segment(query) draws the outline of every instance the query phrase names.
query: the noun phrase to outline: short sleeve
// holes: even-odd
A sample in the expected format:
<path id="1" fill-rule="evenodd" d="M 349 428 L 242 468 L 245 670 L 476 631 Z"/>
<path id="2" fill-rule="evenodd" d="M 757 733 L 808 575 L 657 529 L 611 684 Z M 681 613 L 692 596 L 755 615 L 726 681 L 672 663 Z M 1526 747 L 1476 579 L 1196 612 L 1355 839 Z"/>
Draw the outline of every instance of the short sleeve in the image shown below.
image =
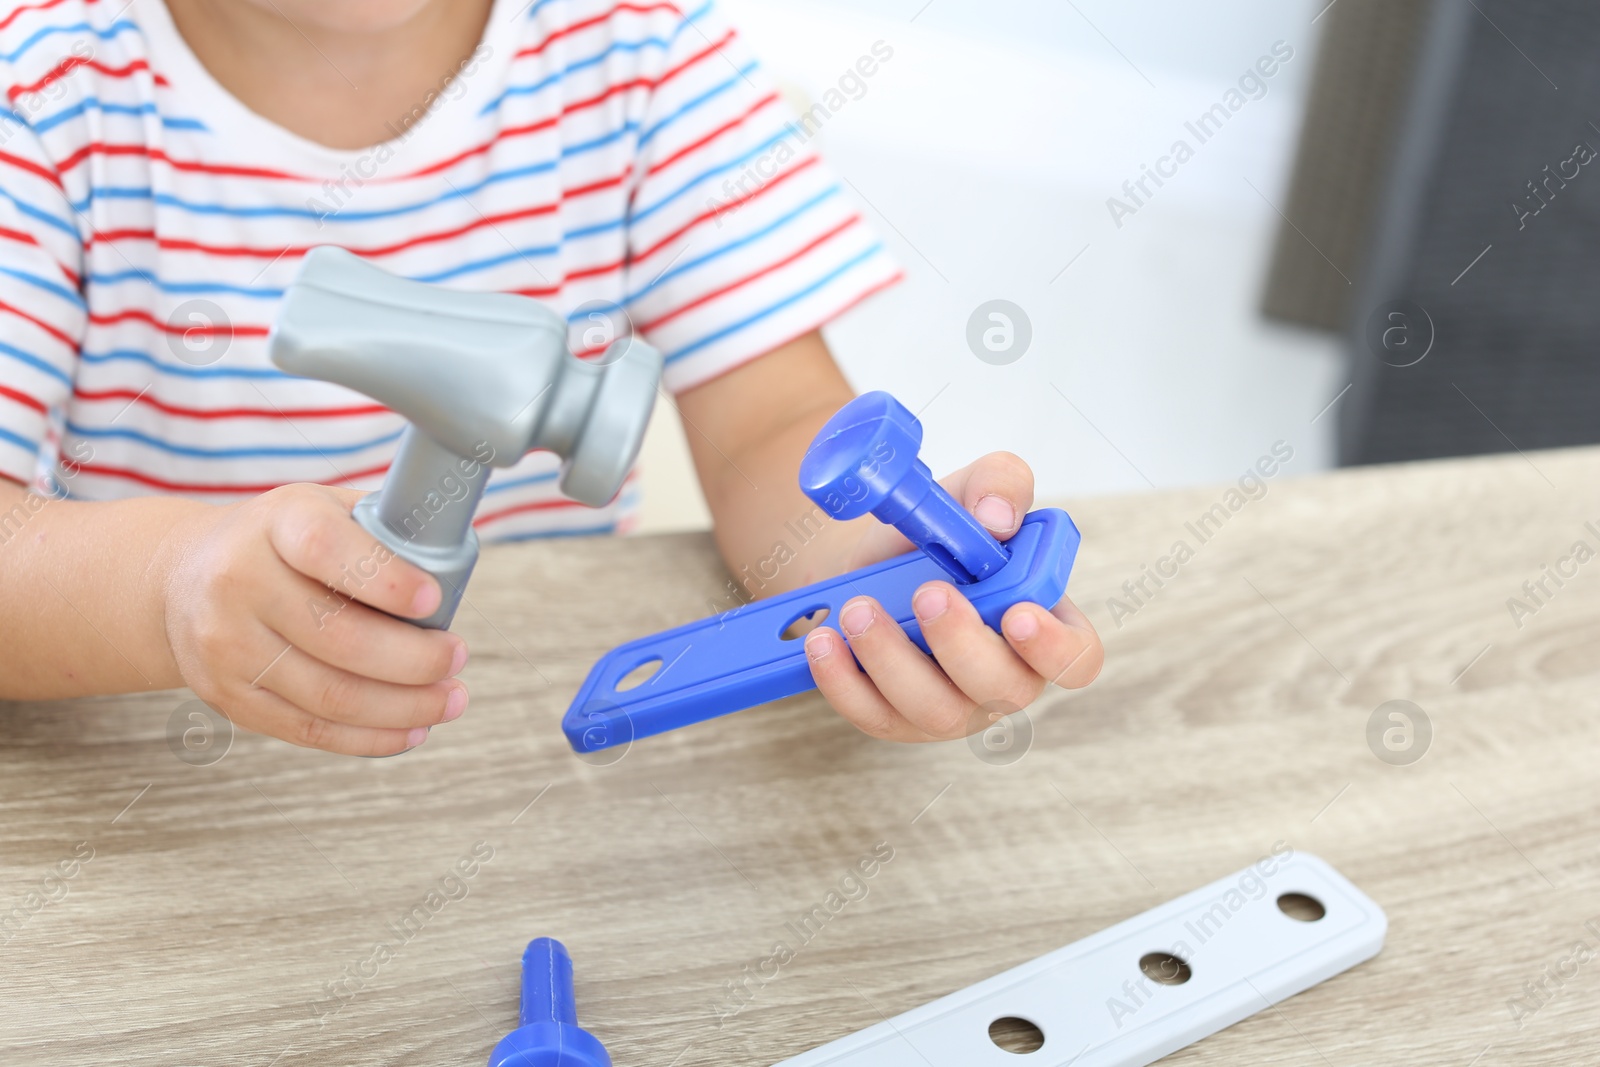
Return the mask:
<path id="1" fill-rule="evenodd" d="M 55 169 L 31 129 L 14 113 L 0 113 L 0 270 L 0 475 L 29 485 L 33 482 L 51 411 L 64 405 L 71 393 L 86 316 L 77 270 L 82 260 L 82 241 L 74 221 L 74 212 Z M 0 77 L 8 85 L 15 84 L 10 68 L 0 66 Z"/>
<path id="2" fill-rule="evenodd" d="M 690 388 L 813 330 L 861 300 L 901 278 L 898 267 L 815 151 L 814 135 L 831 114 L 825 99 L 800 119 L 785 104 L 735 31 L 708 1 L 676 26 L 639 132 L 639 174 L 629 211 L 627 305 L 636 330 L 666 357 L 665 386 L 676 392 Z"/>

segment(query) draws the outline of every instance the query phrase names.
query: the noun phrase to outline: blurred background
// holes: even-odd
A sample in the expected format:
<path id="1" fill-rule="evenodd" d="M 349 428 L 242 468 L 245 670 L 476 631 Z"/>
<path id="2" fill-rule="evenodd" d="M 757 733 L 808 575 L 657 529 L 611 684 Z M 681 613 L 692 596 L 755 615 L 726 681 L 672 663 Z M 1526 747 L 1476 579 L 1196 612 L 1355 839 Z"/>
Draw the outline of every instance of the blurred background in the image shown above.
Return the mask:
<path id="1" fill-rule="evenodd" d="M 1276 446 L 1293 449 L 1284 477 L 1337 466 L 1597 441 L 1593 240 L 1600 217 L 1600 177 L 1585 176 L 1600 134 L 1584 107 L 1599 88 L 1600 18 L 1576 0 L 1241 0 L 1203 4 L 1166 0 L 721 0 L 795 107 L 808 108 L 880 41 L 894 53 L 821 127 L 820 149 L 907 270 L 907 281 L 828 327 L 828 341 L 857 390 L 888 389 L 920 415 L 928 435 L 924 457 L 941 474 L 995 448 L 1017 452 L 1034 466 L 1043 500 L 1233 480 Z M 642 458 L 644 532 L 708 525 L 674 413 L 662 404 Z"/>

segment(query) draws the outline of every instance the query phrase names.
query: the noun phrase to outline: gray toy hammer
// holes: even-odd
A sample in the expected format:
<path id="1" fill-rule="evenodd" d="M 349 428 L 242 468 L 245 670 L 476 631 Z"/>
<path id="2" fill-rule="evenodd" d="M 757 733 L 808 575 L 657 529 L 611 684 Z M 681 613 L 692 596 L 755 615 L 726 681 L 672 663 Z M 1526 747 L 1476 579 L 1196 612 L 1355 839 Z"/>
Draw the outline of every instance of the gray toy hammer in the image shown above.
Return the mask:
<path id="1" fill-rule="evenodd" d="M 550 450 L 563 458 L 559 487 L 567 496 L 595 507 L 613 499 L 638 453 L 659 382 L 663 359 L 652 347 L 630 336 L 620 337 L 594 362 L 583 362 L 568 352 L 566 320 L 535 300 L 514 295 L 450 290 L 396 277 L 344 250 L 326 246 L 310 250 L 284 299 L 268 343 L 271 360 L 289 373 L 345 385 L 386 405 L 409 420 L 383 487 L 356 504 L 353 517 L 392 551 L 438 578 L 442 605 L 419 626 L 448 628 L 479 552 L 471 520 L 493 467 L 510 467 L 532 449 Z"/>

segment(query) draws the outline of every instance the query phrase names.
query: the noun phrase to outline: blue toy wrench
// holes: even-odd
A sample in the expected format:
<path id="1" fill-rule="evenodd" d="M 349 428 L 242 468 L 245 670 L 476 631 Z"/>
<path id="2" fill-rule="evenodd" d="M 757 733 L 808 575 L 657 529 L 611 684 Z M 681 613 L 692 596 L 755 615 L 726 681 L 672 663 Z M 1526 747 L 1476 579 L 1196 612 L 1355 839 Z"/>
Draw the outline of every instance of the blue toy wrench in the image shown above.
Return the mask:
<path id="1" fill-rule="evenodd" d="M 801 640 L 784 636 L 794 623 L 824 611 L 834 618 L 847 600 L 862 595 L 873 597 L 923 651 L 928 651 L 911 608 L 912 593 L 925 582 L 942 578 L 958 584 L 986 624 L 998 631 L 1004 611 L 1023 600 L 1050 608 L 1063 596 L 1081 536 L 1065 511 L 1048 508 L 1029 513 L 1011 540 L 1002 545 L 944 490 L 918 458 L 923 429 L 915 417 L 887 393 L 873 391 L 851 401 L 825 424 L 800 464 L 800 488 L 832 518 L 846 520 L 869 513 L 900 530 L 919 549 L 892 559 L 620 646 L 597 661 L 563 718 L 563 730 L 575 751 L 593 752 L 810 690 L 815 687 Z M 660 663 L 650 678 L 632 688 L 618 689 L 637 668 Z"/>

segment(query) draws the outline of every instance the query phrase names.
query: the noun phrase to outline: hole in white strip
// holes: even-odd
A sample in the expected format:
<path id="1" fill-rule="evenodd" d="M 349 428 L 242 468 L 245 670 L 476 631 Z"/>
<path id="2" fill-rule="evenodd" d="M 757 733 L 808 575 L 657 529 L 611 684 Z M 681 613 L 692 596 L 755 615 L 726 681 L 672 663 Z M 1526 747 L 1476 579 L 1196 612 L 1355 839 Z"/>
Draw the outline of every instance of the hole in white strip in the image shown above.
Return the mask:
<path id="1" fill-rule="evenodd" d="M 988 1031 L 991 1041 L 1002 1050 L 1017 1054 L 1025 1054 L 1039 1050 L 1044 1044 L 1044 1034 L 1038 1026 L 1026 1019 L 1014 1016 L 1007 1016 L 995 1020 L 990 1025 Z"/>
<path id="2" fill-rule="evenodd" d="M 1192 971 L 1186 962 L 1170 953 L 1162 952 L 1151 952 L 1140 958 L 1139 965 L 1140 969 L 1145 976 L 1160 984 L 1172 986 L 1184 984 L 1192 977 Z"/>
<path id="3" fill-rule="evenodd" d="M 1277 897 L 1277 907 L 1289 918 L 1302 922 L 1314 922 L 1324 917 L 1326 910 L 1323 904 L 1314 897 L 1300 893 L 1287 893 Z"/>

